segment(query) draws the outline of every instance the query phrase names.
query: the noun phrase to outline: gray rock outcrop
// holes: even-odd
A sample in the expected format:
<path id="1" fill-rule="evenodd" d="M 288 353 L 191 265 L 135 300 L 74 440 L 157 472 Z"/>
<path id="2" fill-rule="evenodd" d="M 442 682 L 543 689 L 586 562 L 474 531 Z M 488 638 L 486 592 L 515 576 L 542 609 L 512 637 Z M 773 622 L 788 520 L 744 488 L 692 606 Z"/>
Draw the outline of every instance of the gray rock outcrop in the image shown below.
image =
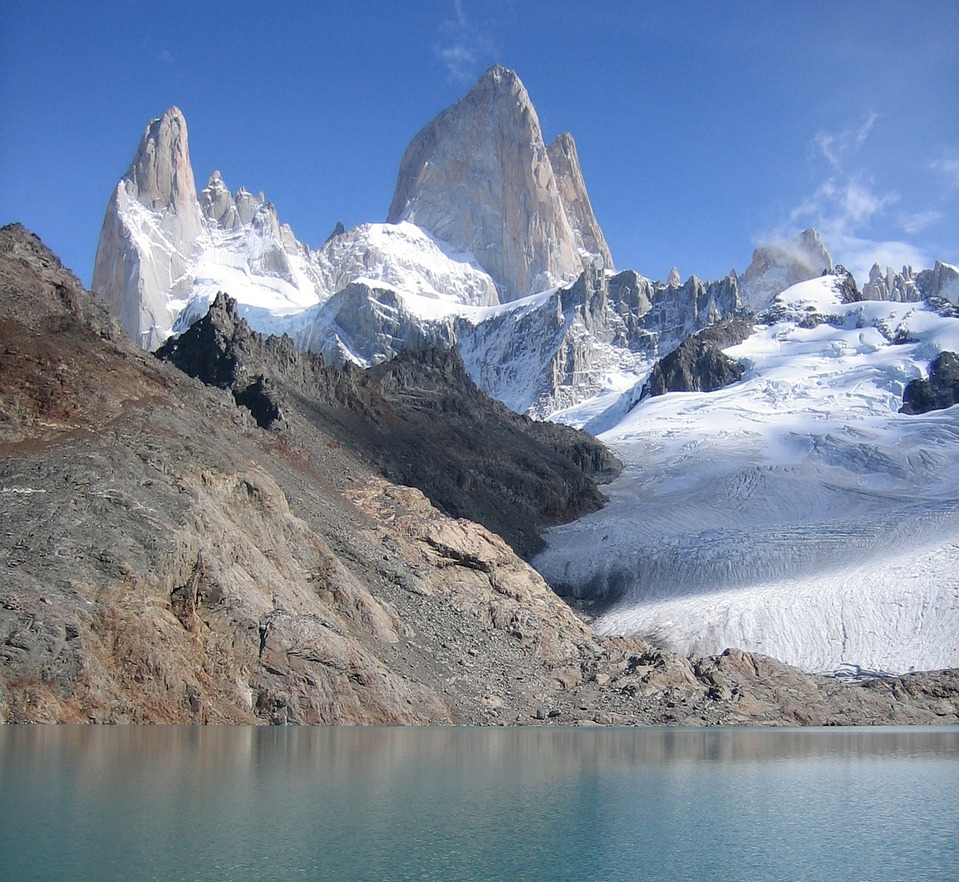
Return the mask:
<path id="1" fill-rule="evenodd" d="M 152 349 L 164 339 L 172 324 L 169 302 L 178 295 L 186 296 L 191 280 L 184 278 L 204 228 L 189 156 L 188 136 L 185 119 L 178 108 L 172 106 L 161 117 L 150 122 L 143 135 L 131 165 L 117 186 L 107 207 L 95 258 L 92 289 L 105 298 L 127 332 L 143 348 Z M 151 243 L 147 249 L 143 245 L 144 238 Z"/>
<path id="2" fill-rule="evenodd" d="M 580 246 L 601 248 L 605 241 L 591 212 L 574 150 L 565 151 L 561 140 L 555 152 L 565 163 L 562 193 L 545 144 L 536 112 L 523 84 L 514 72 L 495 65 L 489 69 L 463 98 L 437 116 L 415 136 L 403 156 L 388 217 L 390 224 L 407 219 L 448 244 L 469 251 L 500 287 L 502 301 L 509 301 L 575 278 L 583 268 Z M 563 193 L 576 214 L 572 220 L 568 217 Z"/>
<path id="3" fill-rule="evenodd" d="M 933 269 L 920 272 L 917 276 L 917 282 L 927 298 L 937 298 L 946 301 L 954 306 L 959 306 L 959 268 L 937 260 Z"/>
<path id="4" fill-rule="evenodd" d="M 868 281 L 863 285 L 862 294 L 864 300 L 915 302 L 923 299 L 923 294 L 917 283 L 916 277 L 911 267 L 905 266 L 900 274 L 888 266 L 884 274 L 877 262 L 870 270 Z"/>
<path id="5" fill-rule="evenodd" d="M 743 366 L 724 354 L 723 348 L 735 345 L 743 341 L 753 330 L 751 323 L 741 320 L 733 320 L 719 323 L 690 336 L 678 347 L 656 363 L 641 392 L 640 399 L 673 392 L 696 391 L 709 392 L 717 390 L 741 379 L 743 374 Z"/>
<path id="6" fill-rule="evenodd" d="M 954 306 L 959 305 L 959 269 L 937 260 L 933 268 L 915 272 L 911 266 L 904 266 L 900 273 L 887 266 L 884 273 L 877 262 L 870 270 L 868 281 L 862 286 L 862 299 L 871 300 L 905 302 L 917 302 L 923 300 L 940 300 L 949 302 Z"/>
<path id="7" fill-rule="evenodd" d="M 953 352 L 943 351 L 930 364 L 928 379 L 923 378 L 910 381 L 905 387 L 903 395 L 903 405 L 899 411 L 905 414 L 914 415 L 951 407 L 959 402 L 959 355 Z"/>
<path id="8" fill-rule="evenodd" d="M 756 313 L 766 307 L 776 295 L 793 285 L 819 276 L 834 269 L 833 259 L 823 243 L 818 232 L 812 228 L 808 228 L 790 241 L 759 247 L 754 251 L 751 263 L 741 278 L 745 304 Z"/>

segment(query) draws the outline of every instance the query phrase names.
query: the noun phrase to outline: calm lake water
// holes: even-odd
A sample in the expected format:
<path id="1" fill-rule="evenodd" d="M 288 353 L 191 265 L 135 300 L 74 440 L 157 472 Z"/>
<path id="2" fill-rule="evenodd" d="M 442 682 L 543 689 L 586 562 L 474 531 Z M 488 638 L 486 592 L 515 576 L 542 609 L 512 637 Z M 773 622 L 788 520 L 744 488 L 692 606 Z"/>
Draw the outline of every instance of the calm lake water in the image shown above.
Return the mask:
<path id="1" fill-rule="evenodd" d="M 831 880 L 873 882 L 959 879 L 959 729 L 756 730 L 398 729 L 123 727 L 26 727 L 0 726 L 0 878 L 7 880 L 356 880 L 696 880 Z"/>

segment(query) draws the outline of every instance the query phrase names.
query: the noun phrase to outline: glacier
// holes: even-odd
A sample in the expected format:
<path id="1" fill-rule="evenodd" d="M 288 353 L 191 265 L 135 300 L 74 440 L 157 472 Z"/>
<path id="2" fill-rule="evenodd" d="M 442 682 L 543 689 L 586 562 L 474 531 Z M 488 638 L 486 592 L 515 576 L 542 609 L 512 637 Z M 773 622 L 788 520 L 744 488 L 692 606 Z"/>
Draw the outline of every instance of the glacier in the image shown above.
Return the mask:
<path id="1" fill-rule="evenodd" d="M 684 653 L 714 654 L 730 646 L 763 653 L 809 671 L 865 670 L 894 672 L 959 666 L 959 406 L 914 417 L 898 413 L 905 384 L 922 375 L 937 351 L 959 351 L 959 321 L 946 303 L 938 311 L 930 302 L 843 301 L 836 276 L 828 275 L 795 285 L 776 297 L 745 342 L 724 351 L 747 367 L 742 381 L 712 393 L 673 393 L 643 401 L 618 416 L 575 407 L 561 415 L 565 421 L 606 429 L 598 434 L 626 464 L 622 476 L 606 489 L 610 502 L 601 512 L 546 533 L 547 548 L 533 563 L 562 592 L 599 601 L 604 610 L 593 624 L 600 634 L 633 634 Z"/>

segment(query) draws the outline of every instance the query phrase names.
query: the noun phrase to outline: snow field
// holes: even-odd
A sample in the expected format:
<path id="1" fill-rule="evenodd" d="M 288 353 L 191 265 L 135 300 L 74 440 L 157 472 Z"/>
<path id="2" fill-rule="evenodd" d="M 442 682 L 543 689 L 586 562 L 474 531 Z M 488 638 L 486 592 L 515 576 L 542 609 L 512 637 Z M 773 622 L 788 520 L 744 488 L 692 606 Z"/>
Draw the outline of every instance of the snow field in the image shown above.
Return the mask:
<path id="1" fill-rule="evenodd" d="M 611 501 L 602 512 L 547 533 L 548 549 L 533 562 L 549 581 L 618 600 L 595 624 L 599 633 L 633 633 L 685 652 L 718 653 L 731 646 L 767 654 L 810 671 L 834 670 L 846 665 L 898 672 L 959 664 L 959 407 L 914 418 L 898 414 L 903 389 L 940 349 L 959 350 L 959 320 L 941 317 L 924 304 L 868 303 L 841 304 L 829 277 L 800 284 L 776 298 L 777 319 L 726 353 L 748 365 L 743 381 L 711 394 L 674 393 L 642 402 L 601 436 L 627 464 L 623 476 L 607 489 Z"/>

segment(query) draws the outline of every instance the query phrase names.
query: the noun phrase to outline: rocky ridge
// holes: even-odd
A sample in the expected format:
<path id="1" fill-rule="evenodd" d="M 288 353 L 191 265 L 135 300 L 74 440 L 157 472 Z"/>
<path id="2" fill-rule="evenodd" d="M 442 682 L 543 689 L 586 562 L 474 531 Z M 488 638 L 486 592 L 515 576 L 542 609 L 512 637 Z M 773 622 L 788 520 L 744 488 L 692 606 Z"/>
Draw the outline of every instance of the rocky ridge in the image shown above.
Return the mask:
<path id="1" fill-rule="evenodd" d="M 0 593 L 0 718 L 9 722 L 628 724 L 671 723 L 954 723 L 959 721 L 959 684 L 954 671 L 851 683 L 806 675 L 771 660 L 731 651 L 715 658 L 683 658 L 634 640 L 599 639 L 500 538 L 480 525 L 443 514 L 418 489 L 389 483 L 312 413 L 314 399 L 293 393 L 310 374 L 303 361 L 291 361 L 293 380 L 250 377 L 247 385 L 281 406 L 273 419 L 255 418 L 236 392 L 230 360 L 213 355 L 232 391 L 203 383 L 137 349 L 123 337 L 104 309 L 37 239 L 18 226 L 0 230 L 0 491 L 4 580 Z M 291 351 L 287 344 L 262 342 L 279 366 Z M 401 391 L 411 366 L 385 384 Z"/>
<path id="2" fill-rule="evenodd" d="M 447 514 L 479 522 L 506 539 L 520 555 L 529 556 L 540 547 L 539 529 L 573 519 L 600 507 L 603 500 L 594 481 L 607 482 L 620 473 L 620 464 L 599 442 L 583 432 L 553 423 L 537 422 L 513 412 L 478 389 L 470 379 L 456 351 L 429 346 L 404 350 L 392 360 L 361 372 L 347 363 L 342 370 L 325 364 L 319 356 L 299 353 L 289 338 L 264 337 L 251 331 L 229 296 L 219 295 L 204 318 L 156 351 L 158 356 L 206 383 L 230 390 L 238 404 L 247 407 L 263 429 L 285 425 L 287 413 L 299 408 L 316 430 L 327 432 L 374 469 L 393 482 L 417 487 Z"/>
<path id="3" fill-rule="evenodd" d="M 669 392 L 695 391 L 710 392 L 740 380 L 744 371 L 742 365 L 725 355 L 723 349 L 741 343 L 752 331 L 752 324 L 743 320 L 732 320 L 713 325 L 688 337 L 675 349 L 657 363 L 643 386 L 640 398 L 665 394 Z"/>
<path id="4" fill-rule="evenodd" d="M 874 264 L 870 271 L 869 278 L 862 288 L 862 298 L 869 300 L 912 302 L 923 300 L 942 300 L 959 306 L 959 269 L 936 260 L 934 268 L 915 272 L 911 266 L 904 266 L 901 272 L 896 272 L 892 267 L 887 267 L 884 274 L 878 264 Z"/>
<path id="5" fill-rule="evenodd" d="M 901 412 L 914 415 L 947 408 L 959 403 L 959 354 L 943 350 L 931 361 L 928 379 L 923 378 L 910 381 L 905 387 Z"/>

